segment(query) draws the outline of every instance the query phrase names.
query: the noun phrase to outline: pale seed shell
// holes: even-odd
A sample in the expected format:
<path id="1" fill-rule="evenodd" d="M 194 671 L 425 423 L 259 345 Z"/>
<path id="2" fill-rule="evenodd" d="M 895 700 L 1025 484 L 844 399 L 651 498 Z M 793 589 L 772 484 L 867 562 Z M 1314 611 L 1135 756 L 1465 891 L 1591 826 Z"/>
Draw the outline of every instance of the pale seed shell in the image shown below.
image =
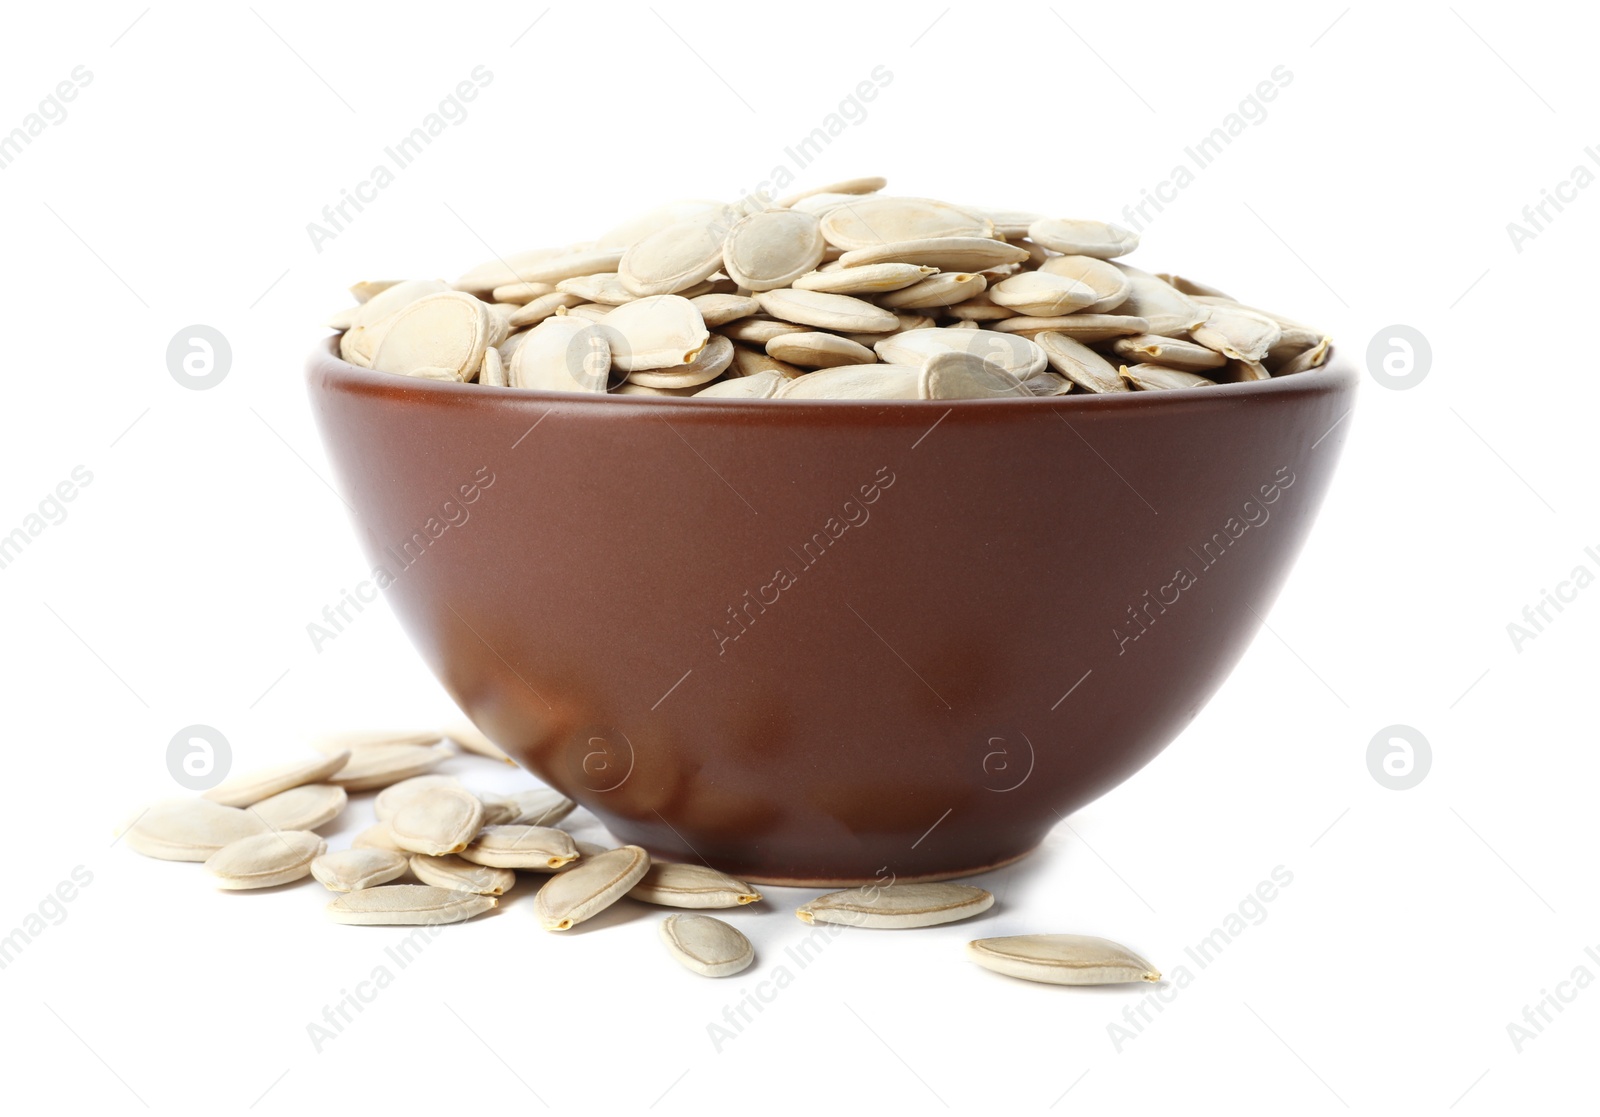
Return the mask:
<path id="1" fill-rule="evenodd" d="M 988 910 L 995 900 L 991 893 L 978 887 L 948 883 L 911 883 L 859 888 L 826 894 L 796 909 L 797 916 L 806 923 L 822 922 L 873 928 L 915 928 L 937 925 L 966 919 Z"/>
<path id="2" fill-rule="evenodd" d="M 1046 356 L 1031 340 L 979 328 L 975 330 L 945 327 L 906 331 L 881 340 L 873 346 L 880 360 L 891 363 L 922 364 L 938 352 L 955 351 L 976 355 L 1020 379 L 1031 377 L 1045 368 Z"/>
<path id="3" fill-rule="evenodd" d="M 1117 355 L 1185 371 L 1198 371 L 1223 367 L 1228 359 L 1222 354 L 1190 340 L 1150 334 L 1144 334 L 1115 339 L 1112 348 Z"/>
<path id="4" fill-rule="evenodd" d="M 778 321 L 764 315 L 746 317 L 727 323 L 718 331 L 731 340 L 748 345 L 764 346 L 775 337 L 790 333 L 805 332 L 808 327 L 788 322 Z"/>
<path id="5" fill-rule="evenodd" d="M 1075 385 L 1096 393 L 1115 393 L 1130 391 L 1129 387 L 1118 374 L 1118 369 L 1097 352 L 1072 337 L 1052 331 L 1044 331 L 1033 335 L 1033 341 L 1045 354 L 1051 368 Z"/>
<path id="6" fill-rule="evenodd" d="M 330 892 L 351 892 L 387 883 L 403 875 L 408 869 L 408 855 L 394 851 L 366 848 L 353 848 L 324 854 L 313 860 L 310 866 L 311 875 Z"/>
<path id="7" fill-rule="evenodd" d="M 765 353 L 740 345 L 736 345 L 732 364 L 727 374 L 727 379 L 749 377 L 767 373 L 774 373 L 781 379 L 792 379 L 804 374 L 804 370 L 773 358 Z M 795 326 L 796 331 L 803 329 Z"/>
<path id="8" fill-rule="evenodd" d="M 821 400 L 866 399 L 904 400 L 925 398 L 923 370 L 920 365 L 877 363 L 823 369 L 786 381 L 771 398 Z"/>
<path id="9" fill-rule="evenodd" d="M 409 863 L 412 874 L 425 884 L 460 891 L 486 895 L 499 896 L 514 886 L 516 878 L 512 870 L 475 864 L 455 855 L 433 856 L 418 854 L 411 857 Z"/>
<path id="10" fill-rule="evenodd" d="M 320 735 L 312 740 L 312 748 L 326 755 L 347 750 L 354 753 L 366 748 L 397 744 L 430 745 L 443 740 L 444 734 L 436 730 L 350 730 Z"/>
<path id="11" fill-rule="evenodd" d="M 1206 320 L 1211 309 L 1196 302 L 1155 276 L 1125 264 L 1112 264 L 1128 278 L 1131 286 L 1128 295 L 1118 308 L 1119 314 L 1144 318 L 1147 322 L 1146 332 L 1159 335 L 1187 333 Z"/>
<path id="12" fill-rule="evenodd" d="M 956 350 L 949 350 L 931 355 L 924 366 L 924 392 L 927 399 L 970 399 L 1025 398 L 1031 396 L 1018 377 L 975 353 Z"/>
<path id="13" fill-rule="evenodd" d="M 563 831 L 549 827 L 529 825 L 502 825 L 483 828 L 474 841 L 461 852 L 462 858 L 474 864 L 498 868 L 519 869 L 547 872 L 561 867 L 580 856 L 570 837 Z"/>
<path id="14" fill-rule="evenodd" d="M 266 823 L 250 812 L 199 798 L 164 801 L 156 804 L 141 813 L 122 835 L 129 847 L 146 856 L 166 860 L 203 862 L 218 850 L 239 839 L 271 832 Z"/>
<path id="15" fill-rule="evenodd" d="M 757 313 L 760 309 L 759 303 L 751 297 L 733 294 L 713 294 L 698 295 L 690 300 L 700 313 L 703 323 L 710 329 Z"/>
<path id="16" fill-rule="evenodd" d="M 1194 341 L 1234 360 L 1261 361 L 1282 336 L 1282 328 L 1271 319 L 1245 310 L 1212 306 L 1204 322 L 1189 331 Z"/>
<path id="17" fill-rule="evenodd" d="M 846 180 L 790 195 L 773 203 L 780 208 L 790 208 L 804 200 L 825 194 L 850 196 L 871 194 L 883 189 L 886 184 L 886 179 L 878 176 L 865 176 Z"/>
<path id="18" fill-rule="evenodd" d="M 741 972 L 750 966 L 754 959 L 753 946 L 744 934 L 726 922 L 709 916 L 693 915 L 672 915 L 662 921 L 659 933 L 670 954 L 692 972 L 709 977 L 725 977 Z"/>
<path id="19" fill-rule="evenodd" d="M 1107 313 L 1121 306 L 1131 291 L 1131 280 L 1115 266 L 1096 257 L 1079 255 L 1051 257 L 1038 266 L 1039 273 L 1074 280 L 1090 288 L 1096 294 L 1096 301 L 1081 309 L 1093 313 Z"/>
<path id="20" fill-rule="evenodd" d="M 482 826 L 485 812 L 482 800 L 463 788 L 440 787 L 426 790 L 403 804 L 389 821 L 390 830 L 397 845 L 408 851 L 433 856 L 441 856 L 462 851 L 475 838 Z"/>
<path id="21" fill-rule="evenodd" d="M 482 296 L 491 293 L 496 289 L 518 283 L 539 281 L 536 272 L 546 261 L 572 252 L 570 246 L 527 250 L 504 257 L 497 257 L 473 268 L 458 279 L 454 285 L 454 289 Z"/>
<path id="22" fill-rule="evenodd" d="M 347 805 L 348 795 L 343 788 L 331 784 L 317 783 L 296 787 L 257 802 L 247 809 L 274 830 L 315 830 L 334 821 Z"/>
<path id="23" fill-rule="evenodd" d="M 530 261 L 518 267 L 517 278 L 519 282 L 556 284 L 558 288 L 561 281 L 578 277 L 616 271 L 623 254 L 622 248 L 597 248 L 584 247 L 565 251 L 538 261 Z"/>
<path id="24" fill-rule="evenodd" d="M 409 856 L 409 851 L 404 850 L 396 843 L 388 822 L 378 822 L 357 835 L 352 842 L 352 848 L 366 850 L 375 850 L 391 852 Z"/>
<path id="25" fill-rule="evenodd" d="M 1187 295 L 1194 296 L 1210 296 L 1231 299 L 1226 293 L 1209 285 L 1174 274 L 1166 273 L 1154 273 L 1160 278 Z"/>
<path id="26" fill-rule="evenodd" d="M 720 376 L 730 365 L 733 358 L 734 344 L 721 334 L 713 334 L 694 359 L 685 365 L 628 373 L 628 379 L 631 383 L 659 388 L 680 388 L 697 387 L 708 383 Z"/>
<path id="27" fill-rule="evenodd" d="M 627 290 L 616 272 L 605 272 L 562 280 L 556 284 L 556 290 L 578 296 L 585 301 L 612 306 L 622 305 L 635 300 L 637 296 Z"/>
<path id="28" fill-rule="evenodd" d="M 430 379 L 464 381 L 479 369 L 492 326 L 486 304 L 471 295 L 457 291 L 445 291 L 423 297 L 402 309 L 385 323 L 383 335 L 372 355 L 372 367 L 381 371 Z"/>
<path id="29" fill-rule="evenodd" d="M 1157 982 L 1161 975 L 1146 960 L 1120 944 L 1099 937 L 1057 934 L 1034 934 L 975 940 L 968 944 L 968 953 L 972 960 L 993 971 L 1031 981 L 1068 985 L 1096 985 L 1143 981 Z"/>
<path id="30" fill-rule="evenodd" d="M 725 207 L 722 202 L 700 199 L 690 199 L 667 203 L 623 222 L 608 231 L 595 241 L 596 248 L 626 248 L 650 235 L 679 222 L 716 213 Z"/>
<path id="31" fill-rule="evenodd" d="M 1197 374 L 1146 363 L 1124 366 L 1119 369 L 1120 376 L 1142 390 L 1166 390 L 1213 386 L 1216 382 Z"/>
<path id="32" fill-rule="evenodd" d="M 313 861 L 327 851 L 327 842 L 318 835 L 307 831 L 277 831 L 239 839 L 219 849 L 206 860 L 205 867 L 217 880 L 217 887 L 229 890 L 240 890 L 271 887 L 296 881 L 308 875 Z"/>
<path id="33" fill-rule="evenodd" d="M 555 875 L 540 890 L 535 899 L 535 910 L 542 926 L 549 931 L 564 931 L 605 909 L 627 894 L 639 881 L 649 868 L 650 858 L 642 848 L 629 845 L 584 859 L 569 871 Z"/>
<path id="34" fill-rule="evenodd" d="M 891 262 L 858 267 L 815 271 L 799 277 L 791 284 L 796 289 L 842 294 L 861 294 L 899 291 L 938 273 L 937 269 L 923 265 L 895 263 Z"/>
<path id="35" fill-rule="evenodd" d="M 585 301 L 582 296 L 558 290 L 549 294 L 537 297 L 520 307 L 510 318 L 509 325 L 514 329 L 520 329 L 539 323 L 556 315 L 562 310 L 583 305 Z"/>
<path id="36" fill-rule="evenodd" d="M 444 744 L 428 746 L 404 744 L 370 746 L 355 751 L 344 767 L 326 781 L 352 791 L 374 790 L 428 771 L 455 754 L 454 748 Z"/>
<path id="37" fill-rule="evenodd" d="M 481 386 L 502 387 L 509 386 L 501 353 L 498 348 L 491 346 L 485 349 L 483 360 L 478 373 L 477 381 Z"/>
<path id="38" fill-rule="evenodd" d="M 351 328 L 355 329 L 373 326 L 391 317 L 412 303 L 426 296 L 450 290 L 449 286 L 443 280 L 409 280 L 391 285 L 361 305 L 351 317 Z"/>
<path id="39" fill-rule="evenodd" d="M 762 898 L 761 894 L 745 882 L 704 865 L 653 862 L 646 873 L 628 893 L 629 898 L 665 906 L 694 909 L 730 908 L 757 902 Z"/>
<path id="40" fill-rule="evenodd" d="M 736 222 L 728 232 L 722 247 L 723 270 L 743 289 L 761 291 L 783 287 L 815 268 L 822 260 L 825 244 L 816 215 L 785 209 L 774 209 L 748 215 Z"/>
<path id="41" fill-rule="evenodd" d="M 787 378 L 775 371 L 762 371 L 717 382 L 696 392 L 696 397 L 766 399 L 775 395 Z"/>
<path id="42" fill-rule="evenodd" d="M 1035 316 L 1019 316 L 991 323 L 990 328 L 999 332 L 1023 334 L 1047 330 L 1057 332 L 1081 341 L 1097 341 L 1127 335 L 1148 333 L 1150 324 L 1145 318 L 1118 314 L 1094 314 L 1085 312 L 1066 316 L 1039 317 Z"/>
<path id="43" fill-rule="evenodd" d="M 1040 271 L 1031 271 L 1012 276 L 992 286 L 988 291 L 991 301 L 1027 315 L 1045 317 L 1071 314 L 1094 305 L 1098 297 L 1094 288 L 1077 280 Z"/>
<path id="44" fill-rule="evenodd" d="M 456 777 L 450 775 L 431 774 L 414 777 L 396 782 L 380 791 L 373 803 L 375 817 L 380 821 L 390 821 L 404 806 L 430 791 L 442 788 L 462 789 L 462 785 Z"/>
<path id="45" fill-rule="evenodd" d="M 532 788 L 511 793 L 502 798 L 516 808 L 516 816 L 512 819 L 513 824 L 552 827 L 570 815 L 577 805 L 573 800 L 552 789 L 546 788 Z"/>
<path id="46" fill-rule="evenodd" d="M 811 291 L 785 289 L 759 293 L 755 297 L 767 314 L 785 321 L 837 331 L 858 332 L 885 332 L 898 329 L 898 320 L 894 314 L 871 303 L 850 296 Z"/>
<path id="47" fill-rule="evenodd" d="M 555 285 L 541 282 L 516 282 L 494 288 L 491 296 L 494 302 L 499 303 L 524 304 L 538 297 L 554 293 L 556 289 Z"/>
<path id="48" fill-rule="evenodd" d="M 939 272 L 908 287 L 880 296 L 877 305 L 893 309 L 914 309 L 943 307 L 968 300 L 984 292 L 989 283 L 982 274 L 963 272 Z"/>
<path id="49" fill-rule="evenodd" d="M 602 393 L 620 377 L 620 370 L 614 374 L 611 349 L 611 335 L 602 325 L 579 318 L 555 317 L 540 323 L 517 348 L 510 362 L 508 377 L 511 387 L 550 391 Z"/>
<path id="50" fill-rule="evenodd" d="M 1332 340 L 1324 336 L 1317 344 L 1300 352 L 1278 367 L 1273 374 L 1277 376 L 1289 375 L 1318 367 L 1326 361 Z"/>
<path id="51" fill-rule="evenodd" d="M 472 918 L 497 906 L 498 898 L 426 885 L 381 885 L 341 895 L 328 905 L 326 910 L 335 922 L 350 925 L 431 925 L 453 923 Z"/>
<path id="52" fill-rule="evenodd" d="M 625 287 L 639 297 L 674 294 L 695 286 L 708 278 L 722 266 L 722 248 L 727 231 L 740 216 L 732 207 L 722 207 L 668 225 L 632 243 L 623 255 L 616 269 Z"/>
<path id="53" fill-rule="evenodd" d="M 1032 223 L 1027 231 L 1029 239 L 1062 254 L 1089 256 L 1106 259 L 1122 256 L 1136 249 L 1139 243 L 1138 234 L 1111 223 L 1080 219 L 1043 218 Z"/>
<path id="54" fill-rule="evenodd" d="M 383 281 L 362 281 L 352 285 L 348 289 L 350 293 L 356 300 L 358 304 L 364 304 L 372 299 L 376 295 L 397 285 L 404 281 L 396 280 L 385 280 Z"/>
<path id="55" fill-rule="evenodd" d="M 847 251 L 839 259 L 846 268 L 887 262 L 896 262 L 932 266 L 941 270 L 977 272 L 1006 264 L 1023 262 L 1029 258 L 1027 251 L 1003 241 L 974 237 L 945 237 L 890 243 Z"/>
<path id="56" fill-rule="evenodd" d="M 629 373 L 684 365 L 693 362 L 707 345 L 710 335 L 694 303 L 678 295 L 668 294 L 640 299 L 610 311 L 603 324 L 609 344 L 613 367 Z"/>
<path id="57" fill-rule="evenodd" d="M 869 364 L 877 360 L 873 350 L 836 334 L 822 332 L 809 331 L 781 335 L 768 342 L 765 349 L 768 355 L 796 366 L 815 369 L 851 364 Z"/>
<path id="58" fill-rule="evenodd" d="M 890 243 L 945 238 L 992 238 L 995 228 L 990 221 L 943 202 L 930 199 L 877 196 L 844 203 L 828 210 L 821 219 L 821 230 L 828 243 L 847 251 Z"/>
<path id="59" fill-rule="evenodd" d="M 204 798 L 227 806 L 246 807 L 301 785 L 322 782 L 345 766 L 351 755 L 347 750 L 326 757 L 288 762 L 229 779 L 203 793 Z"/>

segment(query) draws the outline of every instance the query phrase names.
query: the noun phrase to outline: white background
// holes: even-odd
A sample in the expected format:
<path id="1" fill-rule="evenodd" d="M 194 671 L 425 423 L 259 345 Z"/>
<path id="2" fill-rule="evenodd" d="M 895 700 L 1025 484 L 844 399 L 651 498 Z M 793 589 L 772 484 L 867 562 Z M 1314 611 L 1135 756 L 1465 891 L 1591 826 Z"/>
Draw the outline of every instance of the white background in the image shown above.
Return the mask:
<path id="1" fill-rule="evenodd" d="M 1519 650 L 1506 628 L 1600 546 L 1591 477 L 1597 391 L 1591 332 L 1600 189 L 1586 189 L 1518 252 L 1506 228 L 1600 144 L 1592 76 L 1593 33 L 1574 5 L 1119 5 L 689 4 L 339 5 L 25 5 L 6 14 L 0 133 L 11 129 L 80 64 L 93 81 L 0 175 L 6 370 L 0 533 L 11 531 L 78 465 L 94 479 L 0 576 L 8 752 L 0 809 L 8 860 L 0 936 L 19 926 L 77 865 L 93 880 L 0 974 L 0 1106 L 64 1095 L 92 1111 L 319 1112 L 356 1100 L 373 1107 L 694 1112 L 734 1105 L 774 1110 L 1174 1112 L 1199 1100 L 1236 1112 L 1501 1112 L 1578 1105 L 1600 1023 L 1600 990 L 1561 986 L 1571 1003 L 1518 1052 L 1506 1027 L 1581 966 L 1600 976 L 1600 907 L 1594 895 L 1594 656 L 1600 589 L 1587 589 Z M 893 81 L 799 178 L 799 186 L 881 172 L 902 192 L 1115 220 L 1279 65 L 1294 77 L 1253 124 L 1146 229 L 1136 264 L 1190 274 L 1327 328 L 1356 362 L 1381 328 L 1406 323 L 1431 339 L 1432 371 L 1415 389 L 1395 392 L 1365 373 L 1339 477 L 1290 584 L 1230 682 L 1155 764 L 1063 825 L 1022 867 L 985 878 L 1000 902 L 981 922 L 912 933 L 844 933 L 719 1051 L 706 1026 L 772 976 L 804 929 L 788 889 L 736 917 L 761 952 L 746 975 L 710 982 L 675 968 L 655 940 L 655 913 L 628 904 L 565 939 L 537 930 L 525 900 L 447 932 L 318 1054 L 306 1026 L 370 973 L 399 932 L 331 926 L 315 884 L 258 895 L 216 894 L 196 866 L 147 861 L 111 840 L 118 819 L 174 789 L 163 758 L 173 732 L 197 721 L 224 731 L 242 770 L 288 757 L 330 727 L 437 723 L 455 713 L 381 605 L 317 652 L 305 626 L 366 573 L 309 418 L 301 363 L 355 279 L 458 274 L 491 254 L 584 238 L 660 200 L 743 195 L 880 64 Z M 1193 978 L 1136 1037 L 1116 1044 L 1107 1028 L 1150 989 L 1071 990 L 999 979 L 963 960 L 966 938 L 1031 930 L 1106 934 Z M 494 75 L 471 109 L 319 254 L 305 228 L 480 63 Z M 169 338 L 200 322 L 231 339 L 232 371 L 209 391 L 182 388 L 165 368 Z M 1368 772 L 1368 740 L 1400 722 L 1431 742 L 1432 769 L 1412 790 L 1388 790 Z M 1185 956 L 1280 865 L 1293 883 L 1204 971 Z M 467 758 L 448 767 L 480 786 L 521 786 L 520 774 Z M 366 823 L 363 800 L 334 844 Z"/>

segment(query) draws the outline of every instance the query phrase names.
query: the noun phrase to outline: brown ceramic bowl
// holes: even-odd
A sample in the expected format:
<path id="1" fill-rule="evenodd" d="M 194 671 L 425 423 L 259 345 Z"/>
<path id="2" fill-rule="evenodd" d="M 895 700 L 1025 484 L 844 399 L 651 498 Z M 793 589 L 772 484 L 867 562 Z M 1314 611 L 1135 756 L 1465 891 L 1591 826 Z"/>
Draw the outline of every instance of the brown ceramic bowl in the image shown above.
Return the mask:
<path id="1" fill-rule="evenodd" d="M 426 662 L 473 721 L 528 769 L 597 814 L 619 838 L 670 860 L 705 862 L 756 882 L 831 883 L 965 876 L 1025 856 L 1063 816 L 1128 778 L 1170 742 L 1228 676 L 1272 603 L 1321 503 L 1347 430 L 1357 375 L 1344 363 L 1265 382 L 1155 393 L 997 401 L 824 402 L 598 397 L 419 381 L 347 365 L 325 344 L 309 361 L 311 403 L 380 584 Z"/>

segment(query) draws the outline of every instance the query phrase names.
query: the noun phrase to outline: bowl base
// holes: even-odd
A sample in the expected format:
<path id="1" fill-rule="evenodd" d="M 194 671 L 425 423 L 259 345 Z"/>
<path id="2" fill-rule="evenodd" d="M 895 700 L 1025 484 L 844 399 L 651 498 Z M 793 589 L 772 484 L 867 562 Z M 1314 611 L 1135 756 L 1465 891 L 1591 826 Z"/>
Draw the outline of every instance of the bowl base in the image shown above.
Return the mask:
<path id="1" fill-rule="evenodd" d="M 750 883 L 781 887 L 836 888 L 881 884 L 883 880 L 879 877 L 796 877 L 762 873 L 738 872 L 733 875 Z M 1027 857 L 1039 848 L 1037 844 L 1032 847 L 989 863 L 952 870 L 918 874 L 900 874 L 893 878 L 895 883 L 935 882 L 975 876 L 1012 865 Z"/>

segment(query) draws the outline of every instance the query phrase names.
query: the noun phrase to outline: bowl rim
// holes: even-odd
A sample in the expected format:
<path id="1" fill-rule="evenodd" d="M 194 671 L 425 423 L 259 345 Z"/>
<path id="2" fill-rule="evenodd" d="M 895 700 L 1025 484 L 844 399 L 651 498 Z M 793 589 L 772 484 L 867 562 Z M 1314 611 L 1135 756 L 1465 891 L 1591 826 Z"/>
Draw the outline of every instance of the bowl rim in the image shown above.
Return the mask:
<path id="1" fill-rule="evenodd" d="M 501 401 L 589 408 L 645 407 L 677 413 L 705 413 L 729 409 L 776 410 L 786 414 L 860 412 L 903 408 L 929 410 L 942 407 L 967 412 L 995 409 L 1036 410 L 1146 409 L 1186 405 L 1200 400 L 1261 399 L 1294 394 L 1317 394 L 1355 385 L 1357 370 L 1331 345 L 1324 363 L 1310 370 L 1262 381 L 1221 383 L 1205 387 L 1111 393 L 1072 392 L 1062 395 L 1026 398 L 869 400 L 755 399 L 720 397 L 625 396 L 612 393 L 558 392 L 402 376 L 354 365 L 337 355 L 338 332 L 318 343 L 307 361 L 307 374 L 313 381 L 320 376 L 372 395 L 414 395 L 444 403 Z"/>

